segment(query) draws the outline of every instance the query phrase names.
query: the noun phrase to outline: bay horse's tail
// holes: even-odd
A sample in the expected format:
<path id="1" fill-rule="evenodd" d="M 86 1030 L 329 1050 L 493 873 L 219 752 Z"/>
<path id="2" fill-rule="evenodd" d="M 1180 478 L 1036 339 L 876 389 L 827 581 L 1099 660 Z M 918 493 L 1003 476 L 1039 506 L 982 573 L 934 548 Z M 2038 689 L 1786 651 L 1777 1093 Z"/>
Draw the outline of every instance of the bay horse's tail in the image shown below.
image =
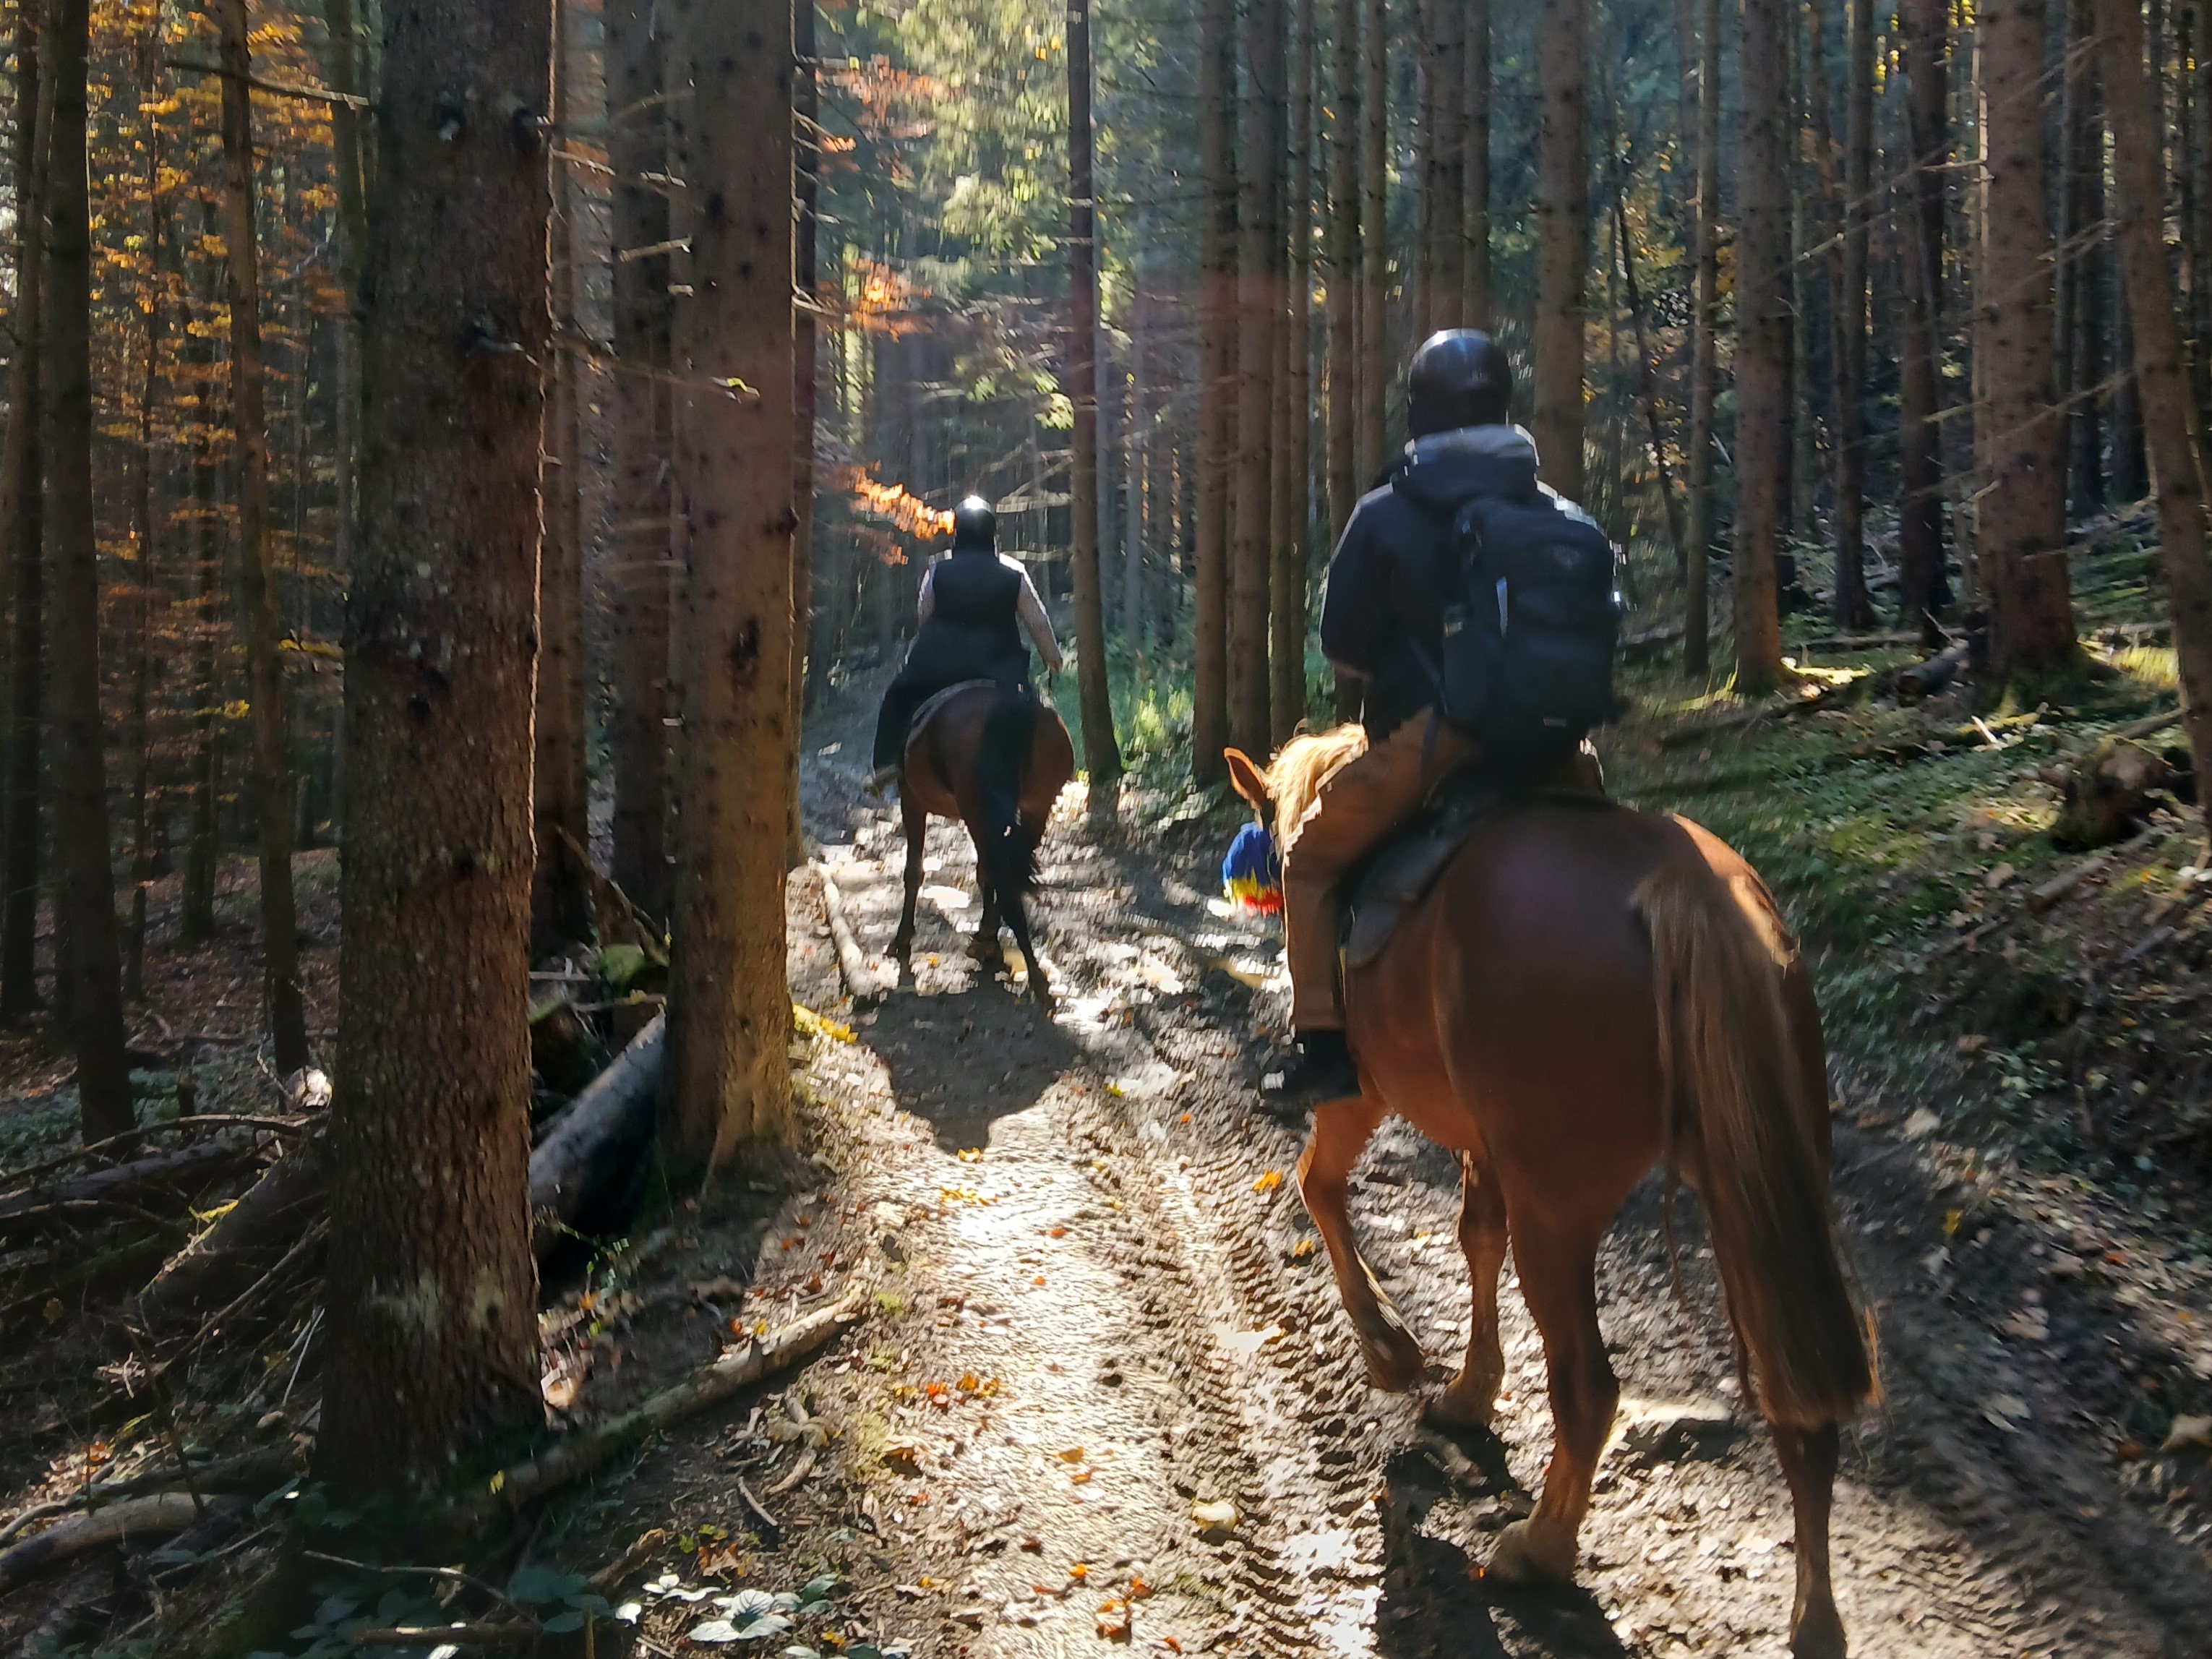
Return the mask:
<path id="1" fill-rule="evenodd" d="M 1685 1168 L 1703 1197 L 1728 1316 L 1751 1370 L 1745 1384 L 1770 1422 L 1808 1429 L 1847 1419 L 1873 1393 L 1873 1371 L 1830 1227 L 1826 1088 L 1801 1047 L 1809 1036 L 1792 1017 L 1784 980 L 1795 969 L 1796 946 L 1749 872 L 1733 880 L 1707 867 L 1670 866 L 1645 879 L 1633 902 L 1650 933 L 1656 994 L 1669 1174 Z"/>
<path id="2" fill-rule="evenodd" d="M 1035 690 L 1023 682 L 1003 682 L 987 715 L 974 762 L 981 822 L 976 826 L 986 866 L 979 873 L 996 893 L 1001 908 L 1011 911 L 1036 885 L 1036 862 L 1040 837 L 1021 821 L 1020 801 L 1031 755 L 1040 706 Z"/>

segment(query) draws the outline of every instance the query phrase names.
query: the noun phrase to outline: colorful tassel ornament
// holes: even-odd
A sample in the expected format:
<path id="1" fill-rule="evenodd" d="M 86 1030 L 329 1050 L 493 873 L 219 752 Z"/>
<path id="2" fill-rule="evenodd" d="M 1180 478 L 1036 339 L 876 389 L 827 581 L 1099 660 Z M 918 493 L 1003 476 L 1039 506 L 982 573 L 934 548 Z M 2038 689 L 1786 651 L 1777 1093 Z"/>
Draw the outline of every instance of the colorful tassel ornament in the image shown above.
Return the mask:
<path id="1" fill-rule="evenodd" d="M 1283 902 L 1281 860 L 1270 830 L 1260 823 L 1247 824 L 1237 836 L 1221 866 L 1225 895 L 1242 908 L 1267 914 L 1280 911 Z"/>

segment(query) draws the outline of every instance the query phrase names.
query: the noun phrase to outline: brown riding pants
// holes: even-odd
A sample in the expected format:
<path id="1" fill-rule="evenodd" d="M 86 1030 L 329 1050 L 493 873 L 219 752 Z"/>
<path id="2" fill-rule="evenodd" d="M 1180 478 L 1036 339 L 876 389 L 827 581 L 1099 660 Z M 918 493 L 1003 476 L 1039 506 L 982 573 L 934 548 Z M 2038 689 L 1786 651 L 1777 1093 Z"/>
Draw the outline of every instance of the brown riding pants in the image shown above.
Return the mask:
<path id="1" fill-rule="evenodd" d="M 1284 873 L 1286 957 L 1292 982 L 1291 1026 L 1299 1032 L 1343 1028 L 1344 1016 L 1337 969 L 1340 884 L 1347 870 L 1423 799 L 1438 780 L 1473 755 L 1473 741 L 1437 722 L 1425 710 L 1413 715 L 1363 755 L 1343 767 L 1322 787 L 1303 819 L 1285 835 Z"/>

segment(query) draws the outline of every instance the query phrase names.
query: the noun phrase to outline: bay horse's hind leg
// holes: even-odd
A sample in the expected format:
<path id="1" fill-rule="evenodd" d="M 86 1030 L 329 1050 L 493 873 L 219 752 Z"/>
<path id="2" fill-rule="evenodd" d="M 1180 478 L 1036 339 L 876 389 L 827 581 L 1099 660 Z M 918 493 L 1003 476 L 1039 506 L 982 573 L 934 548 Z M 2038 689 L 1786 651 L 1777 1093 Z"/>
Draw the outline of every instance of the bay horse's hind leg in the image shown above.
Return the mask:
<path id="1" fill-rule="evenodd" d="M 1373 1385 L 1388 1392 L 1404 1392 L 1419 1378 L 1425 1364 L 1422 1350 L 1359 1251 L 1350 1224 L 1346 1199 L 1348 1176 L 1387 1111 L 1381 1103 L 1362 1095 L 1322 1105 L 1315 1111 L 1311 1133 L 1297 1170 L 1301 1194 L 1328 1252 L 1343 1307 L 1350 1318 Z"/>
<path id="2" fill-rule="evenodd" d="M 915 932 L 918 896 L 921 880 L 928 812 L 915 801 L 912 789 L 902 785 L 900 793 L 902 824 L 906 841 L 903 898 L 900 921 L 892 943 L 891 955 L 902 971 L 908 969 Z"/>
<path id="3" fill-rule="evenodd" d="M 982 842 L 970 825 L 970 840 L 975 850 L 977 886 L 981 914 L 977 930 L 967 946 L 968 956 L 990 974 L 1005 969 L 1005 958 L 1000 936 L 1003 915 L 999 896 L 985 854 Z"/>
<path id="4" fill-rule="evenodd" d="M 1505 1370 L 1498 1322 L 1498 1282 L 1508 1246 L 1507 1215 L 1494 1172 L 1486 1170 L 1473 1154 L 1462 1154 L 1462 1202 L 1457 1235 L 1469 1268 L 1472 1295 L 1471 1327 L 1464 1365 L 1448 1388 L 1430 1405 L 1431 1420 L 1445 1426 L 1490 1426 Z"/>
<path id="5" fill-rule="evenodd" d="M 1791 1497 L 1795 1521 L 1796 1578 L 1791 1629 L 1791 1650 L 1796 1659 L 1844 1659 L 1847 1650 L 1845 1634 L 1833 1600 L 1830 1574 L 1829 1516 L 1838 1449 L 1838 1429 L 1832 1424 L 1808 1431 L 1773 1426 L 1772 1435 Z"/>
<path id="6" fill-rule="evenodd" d="M 1523 1297 L 1544 1339 L 1554 1425 L 1553 1452 L 1534 1514 L 1504 1530 L 1485 1573 L 1508 1584 L 1564 1583 L 1574 1576 L 1579 1526 L 1587 1511 L 1591 1483 L 1613 1419 L 1620 1390 L 1605 1350 L 1597 1317 L 1595 1273 L 1596 1237 L 1534 1237 L 1516 1224 L 1512 1238 Z"/>
<path id="7" fill-rule="evenodd" d="M 1048 1009 L 1054 1001 L 1045 970 L 1033 943 L 1024 893 L 1010 883 L 1008 890 L 998 895 L 1006 925 L 1026 965 L 1028 995 L 1039 1005 Z"/>

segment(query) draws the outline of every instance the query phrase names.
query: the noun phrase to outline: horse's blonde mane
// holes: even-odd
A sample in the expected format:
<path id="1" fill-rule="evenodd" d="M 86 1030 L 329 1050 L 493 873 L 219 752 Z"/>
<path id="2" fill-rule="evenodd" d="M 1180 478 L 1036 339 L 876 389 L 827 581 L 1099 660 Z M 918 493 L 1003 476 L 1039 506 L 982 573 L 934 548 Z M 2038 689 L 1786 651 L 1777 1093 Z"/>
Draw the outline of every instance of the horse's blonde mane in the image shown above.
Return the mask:
<path id="1" fill-rule="evenodd" d="M 1344 724 L 1319 733 L 1303 734 L 1292 738 L 1276 756 L 1265 774 L 1279 836 L 1293 836 L 1322 787 L 1339 769 L 1366 751 L 1368 744 L 1364 727 L 1356 722 Z"/>

